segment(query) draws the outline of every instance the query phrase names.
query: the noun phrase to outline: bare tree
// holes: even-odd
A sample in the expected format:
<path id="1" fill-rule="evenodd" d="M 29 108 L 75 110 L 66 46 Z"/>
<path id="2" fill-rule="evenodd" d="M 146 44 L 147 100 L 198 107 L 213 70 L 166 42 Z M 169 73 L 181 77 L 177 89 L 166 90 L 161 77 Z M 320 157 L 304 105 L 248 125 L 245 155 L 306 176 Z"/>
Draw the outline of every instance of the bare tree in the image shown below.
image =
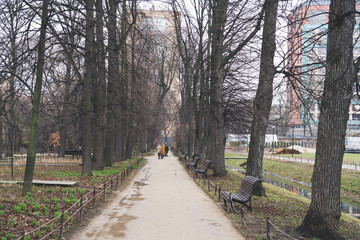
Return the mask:
<path id="1" fill-rule="evenodd" d="M 353 41 L 355 2 L 354 0 L 347 1 L 331 0 L 329 17 L 327 45 L 326 70 L 324 92 L 322 97 L 316 153 L 314 172 L 312 178 L 312 197 L 310 207 L 302 224 L 298 231 L 315 236 L 327 239 L 346 239 L 340 234 L 339 227 L 339 220 L 341 215 L 340 204 L 340 196 L 341 174 L 342 164 L 345 147 L 345 136 L 347 124 L 349 107 L 352 97 L 352 88 L 357 75 L 355 68 L 353 57 Z"/>
<path id="2" fill-rule="evenodd" d="M 211 63 L 210 70 L 211 68 L 210 83 L 210 105 L 209 146 L 210 158 L 214 163 L 214 176 L 222 176 L 226 174 L 224 157 L 225 151 L 225 137 L 223 99 L 222 95 L 223 91 L 223 86 L 225 75 L 225 67 L 234 56 L 241 51 L 260 29 L 260 25 L 265 8 L 263 6 L 255 25 L 252 31 L 231 50 L 227 55 L 223 56 L 224 44 L 224 34 L 229 1 L 224 0 L 212 1 L 212 22 L 211 31 L 212 35 L 211 44 Z"/>
<path id="3" fill-rule="evenodd" d="M 274 64 L 274 56 L 276 48 L 275 36 L 277 16 L 278 0 L 266 0 L 264 4 L 265 12 L 263 31 L 263 37 L 261 51 L 261 55 L 259 79 L 259 83 L 253 105 L 253 120 L 251 128 L 251 134 L 248 159 L 246 171 L 247 175 L 255 176 L 261 179 L 262 173 L 263 157 L 266 131 L 267 127 L 272 103 L 273 93 L 273 83 L 276 70 Z M 264 195 L 263 193 L 257 192 L 258 195 Z"/>
<path id="4" fill-rule="evenodd" d="M 103 25 L 104 19 L 103 0 L 96 0 L 96 19 L 95 23 L 96 27 L 96 52 L 93 54 L 96 54 L 97 65 L 97 78 L 93 78 L 92 87 L 92 100 L 94 108 L 94 115 L 92 127 L 94 133 L 93 152 L 93 169 L 100 170 L 104 168 L 103 153 L 104 155 L 104 136 L 105 114 L 106 79 L 105 58 L 105 51 L 104 40 Z"/>
<path id="5" fill-rule="evenodd" d="M 96 60 L 95 56 L 94 35 L 94 0 L 85 0 L 86 12 L 86 26 L 85 49 L 85 71 L 82 83 L 82 127 L 81 131 L 82 151 L 83 164 L 82 167 L 82 175 L 92 175 L 91 145 L 92 141 L 91 128 L 92 111 L 91 92 L 91 82 L 95 81 L 96 77 Z"/>
<path id="6" fill-rule="evenodd" d="M 29 144 L 28 148 L 26 166 L 24 178 L 23 193 L 24 195 L 32 190 L 32 184 L 35 164 L 36 154 L 36 148 L 38 132 L 40 106 L 42 83 L 43 74 L 44 68 L 46 35 L 46 31 L 48 19 L 48 8 L 49 0 L 44 0 L 43 2 L 41 20 L 40 36 L 38 46 L 38 57 L 36 67 L 36 81 L 34 90 L 32 94 L 33 96 L 33 101 L 31 121 L 30 134 Z"/>
<path id="7" fill-rule="evenodd" d="M 120 77 L 119 68 L 119 49 L 117 46 L 117 20 L 116 13 L 118 8 L 119 2 L 118 0 L 110 0 L 109 3 L 108 23 L 107 25 L 109 37 L 108 38 L 109 59 L 108 60 L 108 76 L 107 93 L 106 118 L 105 137 L 104 158 L 104 162 L 105 166 L 110 166 L 114 161 L 115 152 L 116 122 L 116 117 L 119 112 L 119 108 L 116 102 L 116 93 L 119 88 L 119 82 L 116 80 Z"/>

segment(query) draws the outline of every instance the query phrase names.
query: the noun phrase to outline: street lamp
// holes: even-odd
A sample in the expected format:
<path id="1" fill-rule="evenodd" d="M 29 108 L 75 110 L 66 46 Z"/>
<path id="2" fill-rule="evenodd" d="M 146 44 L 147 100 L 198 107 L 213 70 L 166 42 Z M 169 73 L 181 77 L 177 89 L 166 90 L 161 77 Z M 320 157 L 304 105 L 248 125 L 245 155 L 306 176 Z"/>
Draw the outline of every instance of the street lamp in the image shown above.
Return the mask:
<path id="1" fill-rule="evenodd" d="M 272 153 L 274 156 L 274 125 L 272 128 L 273 132 L 273 136 L 272 145 Z"/>
<path id="2" fill-rule="evenodd" d="M 293 159 L 294 149 L 294 124 L 292 124 L 292 157 Z"/>
<path id="3" fill-rule="evenodd" d="M 249 140 L 248 133 L 249 135 L 249 130 L 246 130 L 246 138 L 247 148 L 247 152 L 249 152 Z"/>

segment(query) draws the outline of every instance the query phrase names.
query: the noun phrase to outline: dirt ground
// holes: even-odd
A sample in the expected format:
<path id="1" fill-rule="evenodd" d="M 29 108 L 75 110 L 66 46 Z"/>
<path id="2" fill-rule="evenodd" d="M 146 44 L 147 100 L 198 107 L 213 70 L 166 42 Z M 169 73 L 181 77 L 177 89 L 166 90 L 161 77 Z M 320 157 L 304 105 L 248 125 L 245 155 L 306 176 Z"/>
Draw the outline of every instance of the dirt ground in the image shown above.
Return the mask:
<path id="1" fill-rule="evenodd" d="M 186 172 L 174 156 L 170 153 L 170 157 L 158 160 L 156 156 L 150 157 L 147 164 L 128 186 L 116 196 L 108 206 L 86 226 L 85 226 L 68 238 L 80 240 L 85 239 L 133 239 L 131 240 L 142 239 L 172 240 L 181 239 L 199 239 L 216 240 L 220 239 L 237 240 L 245 239 L 214 201 L 207 196 L 192 179 Z"/>

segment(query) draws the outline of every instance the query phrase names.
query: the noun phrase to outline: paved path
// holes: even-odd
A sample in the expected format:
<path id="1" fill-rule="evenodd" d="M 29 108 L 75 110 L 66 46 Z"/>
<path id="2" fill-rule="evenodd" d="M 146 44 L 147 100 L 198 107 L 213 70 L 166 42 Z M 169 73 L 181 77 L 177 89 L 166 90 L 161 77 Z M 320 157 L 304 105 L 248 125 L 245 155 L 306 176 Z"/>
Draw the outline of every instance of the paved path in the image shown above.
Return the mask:
<path id="1" fill-rule="evenodd" d="M 245 239 L 226 216 L 213 200 L 209 198 L 191 178 L 173 155 L 167 158 L 159 160 L 155 156 L 148 158 L 148 163 L 135 178 L 129 186 L 119 193 L 119 194 L 102 214 L 92 220 L 90 224 L 82 231 L 72 236 L 72 239 L 81 240 L 96 240 L 118 239 L 145 240 L 190 240 L 194 239 L 199 240 L 217 240 L 221 239 L 232 240 L 241 240 Z"/>

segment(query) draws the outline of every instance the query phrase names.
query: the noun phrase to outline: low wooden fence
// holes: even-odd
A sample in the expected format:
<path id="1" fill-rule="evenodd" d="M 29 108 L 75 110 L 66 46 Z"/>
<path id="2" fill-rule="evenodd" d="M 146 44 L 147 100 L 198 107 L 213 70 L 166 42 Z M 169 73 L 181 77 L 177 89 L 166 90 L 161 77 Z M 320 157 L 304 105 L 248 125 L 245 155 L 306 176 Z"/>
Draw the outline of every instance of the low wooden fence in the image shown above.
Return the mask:
<path id="1" fill-rule="evenodd" d="M 113 190 L 117 190 L 125 181 L 132 171 L 133 169 L 137 169 L 141 160 L 137 158 L 137 161 L 129 166 L 125 169 L 113 177 L 109 180 L 101 184 L 95 186 L 85 194 L 82 194 L 80 198 L 72 206 L 67 209 L 62 211 L 61 215 L 55 217 L 44 224 L 28 232 L 22 232 L 20 237 L 16 238 L 18 240 L 26 240 L 32 238 L 34 234 L 42 229 L 47 228 L 52 224 L 57 224 L 50 232 L 38 239 L 42 240 L 49 239 L 49 237 L 56 237 L 61 240 L 63 235 L 65 226 L 71 221 L 75 220 L 77 217 L 81 222 L 83 219 L 85 209 L 92 207 L 93 209 L 99 201 L 106 202 L 107 191 L 111 193 Z M 68 212 L 72 212 L 71 216 L 68 216 Z M 74 211 L 70 210 L 77 209 Z"/>

